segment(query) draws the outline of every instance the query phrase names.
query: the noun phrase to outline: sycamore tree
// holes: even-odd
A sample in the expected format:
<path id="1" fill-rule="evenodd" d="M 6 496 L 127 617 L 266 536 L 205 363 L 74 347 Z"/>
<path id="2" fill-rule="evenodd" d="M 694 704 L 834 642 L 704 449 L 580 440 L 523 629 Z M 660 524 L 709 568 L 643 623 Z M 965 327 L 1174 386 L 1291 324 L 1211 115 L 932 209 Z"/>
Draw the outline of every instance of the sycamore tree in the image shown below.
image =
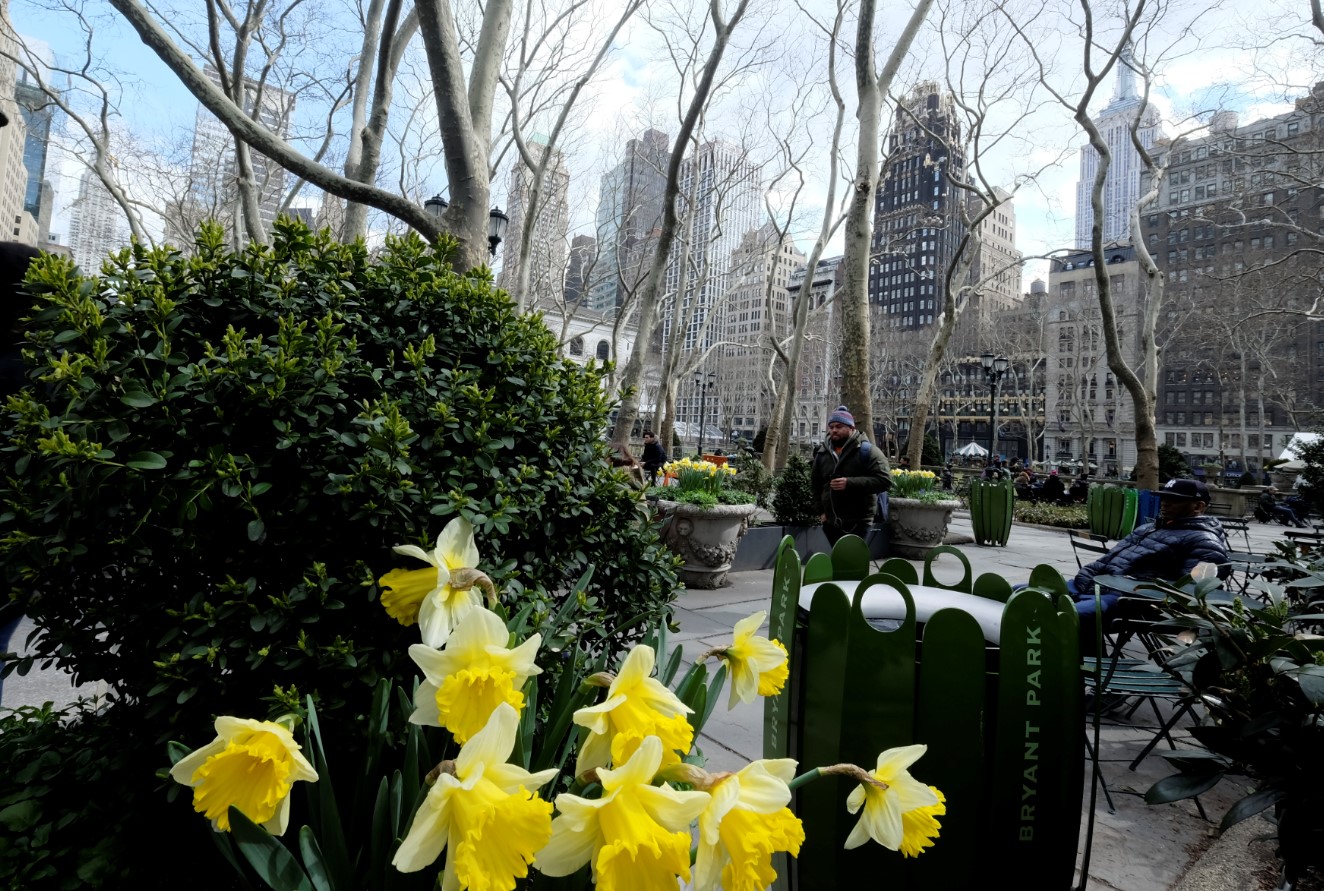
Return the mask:
<path id="1" fill-rule="evenodd" d="M 297 49 L 314 54 L 338 28 L 325 29 L 318 39 L 287 39 L 283 28 L 293 18 L 320 15 L 322 23 L 342 21 L 347 12 L 331 3 L 314 5 L 310 0 L 247 0 L 241 7 L 226 0 L 207 0 L 201 15 L 190 9 L 188 20 L 136 0 L 110 0 L 112 6 L 191 92 L 234 136 L 242 183 L 244 154 L 260 154 L 316 187 L 347 202 L 342 238 L 363 235 L 369 207 L 402 221 L 432 239 L 445 230 L 460 242 L 451 262 L 459 270 L 488 262 L 487 221 L 498 134 L 506 132 L 511 115 L 497 102 L 501 77 L 510 77 L 512 29 L 526 36 L 535 30 L 523 19 L 525 9 L 510 0 L 491 0 L 476 9 L 446 0 L 376 0 L 349 12 L 358 19 L 358 44 L 336 61 L 318 58 L 318 67 L 335 63 L 350 86 L 346 99 L 351 122 L 344 167 L 340 171 L 282 138 L 243 94 L 247 77 L 260 84 L 268 66 L 245 61 L 251 52 L 280 70 L 275 61 Z M 379 167 L 399 68 L 413 36 L 421 37 L 432 104 L 418 124 L 439 133 L 450 202 L 438 222 L 415 199 L 378 184 Z M 219 86 L 196 61 L 194 56 L 225 63 Z M 250 200 L 243 209 L 250 235 L 257 234 Z M 555 39 L 541 44 L 546 54 L 559 52 Z M 517 59 L 547 58 L 516 52 Z M 562 9 L 576 4 L 565 0 Z"/>
<path id="2" fill-rule="evenodd" d="M 640 413 L 640 398 L 650 343 L 667 290 L 665 281 L 669 256 L 681 232 L 682 163 L 689 151 L 713 93 L 732 77 L 732 72 L 744 69 L 752 60 L 742 57 L 737 46 L 735 62 L 726 57 L 737 29 L 749 10 L 749 0 L 711 0 L 701 21 L 678 20 L 664 15 L 648 19 L 668 47 L 681 76 L 681 87 L 675 98 L 679 126 L 666 161 L 666 174 L 662 204 L 663 212 L 648 271 L 637 292 L 639 342 L 626 364 L 621 377 L 621 401 L 613 438 L 617 445 L 626 446 Z"/>
<path id="3" fill-rule="evenodd" d="M 1090 244 L 1107 366 L 1133 403 L 1137 455 L 1135 474 L 1138 486 L 1155 490 L 1159 483 L 1156 425 L 1156 392 L 1160 349 L 1156 335 L 1164 304 L 1164 276 L 1143 237 L 1142 220 L 1155 207 L 1166 181 L 1168 155 L 1147 145 L 1142 133 L 1149 126 L 1150 92 L 1159 73 L 1171 59 L 1200 48 L 1192 21 L 1179 21 L 1180 11 L 1170 5 L 1138 0 L 1115 7 L 1102 8 L 1087 0 L 1061 6 L 1062 23 L 1050 33 L 1037 26 L 1028 26 L 1009 15 L 1003 20 L 1020 38 L 1044 90 L 1070 114 L 1098 158 L 1097 169 L 1087 192 L 1092 213 Z M 1130 236 L 1141 270 L 1143 292 L 1138 354 L 1128 359 L 1119 330 L 1119 308 L 1107 265 L 1105 233 L 1105 192 L 1114 160 L 1113 147 L 1100 125 L 1100 116 L 1094 105 L 1099 93 L 1121 70 L 1141 84 L 1141 92 L 1128 125 L 1130 147 L 1135 151 L 1145 185 L 1138 201 L 1127 209 Z M 1079 63 L 1062 67 L 1052 51 L 1065 48 L 1078 54 Z M 1188 13 L 1197 20 L 1199 10 Z"/>
<path id="4" fill-rule="evenodd" d="M 952 210 L 939 219 L 921 219 L 918 223 L 886 232 L 887 238 L 877 242 L 881 263 L 898 256 L 904 262 L 907 241 L 937 225 L 952 246 L 945 267 L 937 270 L 941 309 L 927 344 L 927 358 L 914 391 L 909 417 L 912 431 L 924 431 L 938 395 L 944 359 L 962 313 L 970 303 L 988 306 L 1020 298 L 1009 292 L 1023 258 L 1018 254 L 997 252 L 991 230 L 999 211 L 1020 189 L 1034 184 L 1045 170 L 1060 163 L 1062 154 L 1030 151 L 1030 140 L 1044 100 L 1033 72 L 1024 65 L 1024 53 L 1014 32 L 1004 27 L 1004 16 L 1025 14 L 998 2 L 975 4 L 944 2 L 938 6 L 934 39 L 945 65 L 942 80 L 914 93 L 941 90 L 939 105 L 946 113 L 937 120 L 925 114 L 922 106 L 908 97 L 898 103 L 898 125 L 915 130 L 946 149 L 947 159 L 925 158 L 925 165 L 941 172 Z M 913 435 L 907 453 L 913 467 L 920 464 L 923 436 Z M 1018 159 L 994 171 L 993 165 L 1009 156 Z M 942 124 L 944 132 L 930 129 Z"/>

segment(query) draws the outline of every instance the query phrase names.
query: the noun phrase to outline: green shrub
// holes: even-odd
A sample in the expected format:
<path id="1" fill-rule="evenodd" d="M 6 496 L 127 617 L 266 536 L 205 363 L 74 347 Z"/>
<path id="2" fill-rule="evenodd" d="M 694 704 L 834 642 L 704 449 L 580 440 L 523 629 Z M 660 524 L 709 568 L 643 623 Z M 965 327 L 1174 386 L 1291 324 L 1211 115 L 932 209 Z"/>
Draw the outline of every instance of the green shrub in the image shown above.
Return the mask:
<path id="1" fill-rule="evenodd" d="M 1018 500 L 1013 507 L 1013 517 L 1016 521 L 1063 528 L 1082 529 L 1089 529 L 1089 521 L 1085 505 L 1059 505 L 1036 503 Z"/>
<path id="2" fill-rule="evenodd" d="M 761 461 L 750 446 L 742 441 L 734 455 L 730 458 L 730 463 L 737 471 L 736 476 L 728 484 L 728 488 L 748 494 L 756 504 L 763 508 L 770 507 L 775 485 L 775 478 L 763 465 Z"/>
<path id="3" fill-rule="evenodd" d="M 776 479 L 772 507 L 776 523 L 783 525 L 818 525 L 821 516 L 819 505 L 811 486 L 811 465 L 804 457 L 793 453 L 788 456 L 782 472 Z"/>
<path id="4" fill-rule="evenodd" d="M 58 712 L 48 704 L 42 708 L 24 707 L 0 715 L 0 763 L 10 766 L 0 787 L 0 888 L 10 889 L 49 888 L 55 889 L 126 888 L 124 864 L 117 864 L 116 850 L 133 827 L 122 820 L 121 800 L 134 791 L 124 787 L 124 763 L 134 752 L 116 728 L 90 708 L 75 705 Z"/>
<path id="5" fill-rule="evenodd" d="M 128 708 L 137 722 L 138 742 L 163 764 L 163 739 L 204 739 L 214 714 L 255 714 L 265 701 L 282 707 L 311 693 L 325 721 L 360 722 L 379 677 L 411 688 L 416 671 L 404 652 L 417 633 L 384 619 L 374 578 L 409 561 L 390 552 L 395 544 L 431 544 L 448 518 L 461 514 L 475 525 L 484 566 L 512 606 L 526 608 L 548 647 L 614 652 L 666 618 L 676 587 L 674 560 L 659 542 L 639 496 L 607 467 L 601 435 L 608 415 L 599 373 L 559 359 L 554 339 L 536 317 L 522 317 L 488 279 L 451 273 L 442 253 L 413 236 L 389 240 L 380 256 L 282 222 L 271 245 L 228 254 L 219 227 L 203 227 L 192 259 L 166 249 L 128 248 L 107 260 L 100 277 L 81 277 L 69 261 L 50 256 L 34 263 L 29 281 L 39 305 L 28 326 L 33 386 L 7 403 L 0 537 L 7 589 L 39 627 L 33 661 L 110 683 L 111 712 Z M 557 609 L 589 566 L 597 570 L 572 609 Z M 161 795 L 139 774 L 132 785 L 145 795 Z"/>
<path id="6" fill-rule="evenodd" d="M 1158 453 L 1160 482 L 1165 482 L 1169 479 L 1185 477 L 1189 472 L 1189 468 L 1183 454 L 1173 446 L 1163 443 L 1158 446 Z"/>

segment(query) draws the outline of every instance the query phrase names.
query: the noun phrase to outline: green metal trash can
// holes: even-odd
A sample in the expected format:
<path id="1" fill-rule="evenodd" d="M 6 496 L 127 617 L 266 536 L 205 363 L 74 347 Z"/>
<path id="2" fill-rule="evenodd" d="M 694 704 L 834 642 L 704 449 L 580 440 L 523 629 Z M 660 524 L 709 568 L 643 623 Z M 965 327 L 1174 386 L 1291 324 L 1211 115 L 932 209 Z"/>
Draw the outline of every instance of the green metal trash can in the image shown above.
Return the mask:
<path id="1" fill-rule="evenodd" d="M 914 860 L 872 844 L 847 852 L 843 844 L 857 817 L 844 809 L 852 784 L 836 778 L 821 779 L 798 790 L 792 805 L 805 824 L 806 838 L 798 858 L 777 864 L 780 887 L 808 891 L 877 888 L 889 891 L 954 891 L 993 884 L 999 875 L 1026 889 L 1068 889 L 1074 875 L 1084 776 L 1084 721 L 1077 616 L 1059 573 L 1040 566 L 1031 578 L 1037 587 L 1010 594 L 1006 581 L 987 573 L 962 591 L 907 584 L 893 575 L 868 575 L 868 562 L 858 559 L 863 543 L 845 536 L 828 561 L 816 554 L 806 574 L 789 542 L 783 545 L 776 564 L 769 632 L 790 651 L 790 676 L 782 694 L 766 700 L 763 756 L 796 758 L 804 769 L 847 761 L 871 770 L 881 750 L 922 742 L 929 750 L 911 770 L 914 777 L 944 792 L 947 810 L 936 844 Z M 805 577 L 817 585 L 806 597 Z"/>

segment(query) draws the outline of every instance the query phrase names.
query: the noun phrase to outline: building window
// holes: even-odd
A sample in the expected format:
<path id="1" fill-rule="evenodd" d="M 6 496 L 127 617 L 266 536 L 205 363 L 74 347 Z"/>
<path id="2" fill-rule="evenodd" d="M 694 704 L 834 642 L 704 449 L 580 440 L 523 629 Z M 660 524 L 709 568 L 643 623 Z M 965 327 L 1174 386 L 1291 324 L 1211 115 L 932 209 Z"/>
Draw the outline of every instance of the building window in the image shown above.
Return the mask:
<path id="1" fill-rule="evenodd" d="M 604 340 L 599 340 L 596 350 L 596 356 L 598 360 L 603 361 L 609 360 L 610 352 L 610 347 L 608 341 Z"/>
<path id="2" fill-rule="evenodd" d="M 569 344 L 569 352 L 572 357 L 582 357 L 584 354 L 584 341 L 581 335 L 572 339 Z"/>

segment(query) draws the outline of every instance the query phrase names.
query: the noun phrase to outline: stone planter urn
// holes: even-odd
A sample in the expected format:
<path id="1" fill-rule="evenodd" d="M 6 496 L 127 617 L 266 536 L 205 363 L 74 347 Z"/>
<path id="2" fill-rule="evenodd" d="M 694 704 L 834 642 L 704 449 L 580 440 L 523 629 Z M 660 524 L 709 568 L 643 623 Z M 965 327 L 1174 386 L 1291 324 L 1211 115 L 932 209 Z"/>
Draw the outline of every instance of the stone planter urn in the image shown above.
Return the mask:
<path id="1" fill-rule="evenodd" d="M 945 539 L 952 511 L 960 507 L 960 502 L 954 499 L 935 502 L 927 502 L 914 499 L 888 497 L 889 512 L 887 524 L 890 534 L 890 555 L 922 560 L 932 548 L 942 544 Z"/>
<path id="2" fill-rule="evenodd" d="M 714 589 L 721 587 L 732 564 L 739 540 L 743 536 L 756 509 L 754 504 L 707 507 L 659 499 L 658 507 L 662 517 L 671 520 L 662 531 L 663 542 L 684 560 L 679 575 L 687 588 Z"/>

